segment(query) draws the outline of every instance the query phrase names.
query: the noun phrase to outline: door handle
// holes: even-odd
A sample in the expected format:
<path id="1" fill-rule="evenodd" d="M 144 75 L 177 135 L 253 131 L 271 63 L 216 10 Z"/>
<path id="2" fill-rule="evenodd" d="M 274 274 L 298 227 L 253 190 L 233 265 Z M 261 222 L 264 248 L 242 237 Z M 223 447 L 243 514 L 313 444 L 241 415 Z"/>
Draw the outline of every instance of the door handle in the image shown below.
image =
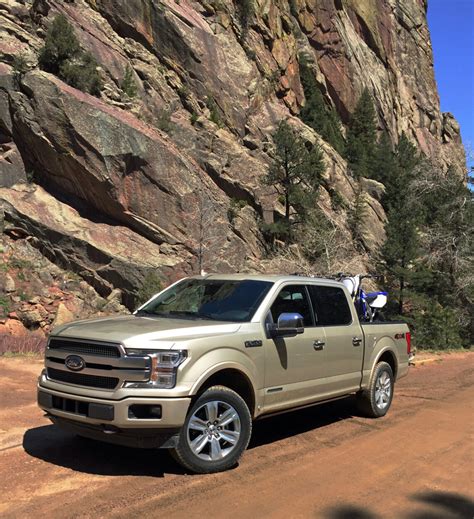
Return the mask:
<path id="1" fill-rule="evenodd" d="M 315 340 L 313 343 L 313 348 L 318 351 L 323 350 L 326 343 L 320 340 Z"/>
<path id="2" fill-rule="evenodd" d="M 359 346 L 361 344 L 362 340 L 361 338 L 357 337 L 353 337 L 352 342 L 353 346 Z"/>

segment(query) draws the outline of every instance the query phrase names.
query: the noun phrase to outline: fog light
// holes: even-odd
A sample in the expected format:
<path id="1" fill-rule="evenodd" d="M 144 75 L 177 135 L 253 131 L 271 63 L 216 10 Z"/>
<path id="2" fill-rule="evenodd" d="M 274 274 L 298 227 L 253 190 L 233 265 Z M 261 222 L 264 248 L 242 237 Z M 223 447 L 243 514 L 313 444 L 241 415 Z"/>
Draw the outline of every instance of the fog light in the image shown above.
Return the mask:
<path id="1" fill-rule="evenodd" d="M 160 405 L 135 404 L 128 407 L 128 417 L 131 419 L 160 419 L 162 416 L 162 409 Z"/>

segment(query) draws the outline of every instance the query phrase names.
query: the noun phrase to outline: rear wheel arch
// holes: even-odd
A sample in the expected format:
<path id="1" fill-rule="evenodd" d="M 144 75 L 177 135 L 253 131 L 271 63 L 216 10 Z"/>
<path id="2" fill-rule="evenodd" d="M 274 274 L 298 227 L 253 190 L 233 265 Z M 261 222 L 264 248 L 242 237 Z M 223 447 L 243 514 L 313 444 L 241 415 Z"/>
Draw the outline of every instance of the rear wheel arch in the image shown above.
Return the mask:
<path id="1" fill-rule="evenodd" d="M 397 379 L 398 367 L 398 361 L 395 353 L 390 349 L 386 349 L 380 353 L 377 359 L 374 364 L 374 370 L 378 363 L 382 362 L 386 362 L 391 367 L 394 379 L 395 380 Z"/>

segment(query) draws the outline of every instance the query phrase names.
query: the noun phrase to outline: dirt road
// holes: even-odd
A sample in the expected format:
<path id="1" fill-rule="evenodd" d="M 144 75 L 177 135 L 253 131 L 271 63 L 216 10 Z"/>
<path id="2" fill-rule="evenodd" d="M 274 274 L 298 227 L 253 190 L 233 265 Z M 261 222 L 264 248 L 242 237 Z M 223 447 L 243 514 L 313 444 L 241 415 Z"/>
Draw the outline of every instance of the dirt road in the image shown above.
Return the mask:
<path id="1" fill-rule="evenodd" d="M 348 399 L 256 422 L 250 448 L 237 468 L 226 473 L 206 476 L 186 475 L 165 451 L 133 450 L 78 439 L 59 430 L 45 419 L 35 404 L 35 382 L 42 363 L 28 359 L 0 359 L 0 516 L 10 518 L 43 517 L 53 518 L 200 517 L 369 519 L 375 518 L 438 519 L 474 518 L 474 446 L 472 433 L 474 424 L 474 353 L 448 355 L 412 368 L 409 375 L 397 384 L 393 406 L 388 416 L 379 420 L 363 419 L 354 414 L 353 402 Z"/>

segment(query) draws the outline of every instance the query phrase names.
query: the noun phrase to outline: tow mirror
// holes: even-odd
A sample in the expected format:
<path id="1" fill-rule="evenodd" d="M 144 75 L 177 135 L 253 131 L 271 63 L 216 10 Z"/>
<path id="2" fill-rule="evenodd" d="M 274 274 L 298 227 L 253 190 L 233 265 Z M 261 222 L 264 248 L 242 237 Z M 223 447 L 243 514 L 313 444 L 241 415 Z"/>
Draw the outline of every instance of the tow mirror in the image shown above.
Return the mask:
<path id="1" fill-rule="evenodd" d="M 298 313 L 283 313 L 279 316 L 277 324 L 269 324 L 267 328 L 270 337 L 274 338 L 279 337 L 293 337 L 304 332 L 304 324 L 303 317 Z"/>

